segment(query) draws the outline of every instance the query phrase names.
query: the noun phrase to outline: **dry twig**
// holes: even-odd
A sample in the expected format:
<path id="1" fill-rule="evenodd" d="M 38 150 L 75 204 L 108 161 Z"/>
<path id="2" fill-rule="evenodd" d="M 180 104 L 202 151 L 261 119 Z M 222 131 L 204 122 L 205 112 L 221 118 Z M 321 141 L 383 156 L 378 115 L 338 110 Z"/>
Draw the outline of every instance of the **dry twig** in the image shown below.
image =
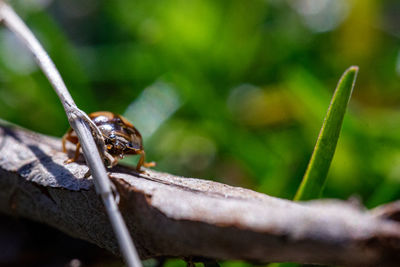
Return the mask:
<path id="1" fill-rule="evenodd" d="M 131 234 L 135 239 L 141 258 L 168 256 L 188 258 L 193 257 L 202 257 L 216 259 L 239 259 L 258 262 L 278 262 L 283 261 L 350 266 L 398 266 L 400 259 L 400 224 L 394 220 L 400 212 L 400 206 L 396 202 L 370 212 L 347 202 L 336 200 L 322 200 L 299 203 L 272 197 L 249 190 L 204 180 L 180 177 L 148 170 L 147 174 L 139 175 L 128 167 L 117 166 L 111 173 L 113 183 L 117 186 L 121 196 L 120 208 Z M 91 242 L 118 254 L 118 246 L 103 207 L 96 195 L 92 179 L 83 178 L 87 168 L 83 161 L 67 165 L 63 163 L 68 156 L 61 152 L 61 143 L 59 139 L 48 137 L 3 124 L 0 128 L 0 211 L 33 219 L 53 226 L 71 235 Z"/>
<path id="2" fill-rule="evenodd" d="M 82 146 L 86 161 L 94 178 L 97 193 L 101 196 L 108 215 L 113 227 L 114 232 L 117 237 L 121 251 L 127 264 L 130 266 L 140 267 L 141 263 L 118 208 L 114 198 L 108 177 L 101 157 L 104 155 L 104 143 L 99 130 L 86 114 L 78 108 L 74 102 L 54 64 L 41 45 L 29 29 L 14 11 L 11 6 L 0 0 L 0 19 L 11 31 L 17 35 L 33 54 L 38 64 L 48 79 L 59 98 L 65 110 L 69 123 L 76 133 Z"/>

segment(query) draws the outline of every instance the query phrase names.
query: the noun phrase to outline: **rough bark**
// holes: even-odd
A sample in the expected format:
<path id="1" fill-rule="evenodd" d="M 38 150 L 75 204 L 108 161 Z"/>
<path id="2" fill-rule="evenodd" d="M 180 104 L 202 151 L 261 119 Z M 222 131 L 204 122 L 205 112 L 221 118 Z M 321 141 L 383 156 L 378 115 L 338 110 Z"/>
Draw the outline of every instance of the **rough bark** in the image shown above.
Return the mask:
<path id="1" fill-rule="evenodd" d="M 118 166 L 110 171 L 110 176 L 120 195 L 120 208 L 142 259 L 163 256 L 191 258 L 200 257 L 215 259 L 238 259 L 256 262 L 277 262 L 286 261 L 306 263 L 352 266 L 398 266 L 400 262 L 400 225 L 397 221 L 400 213 L 400 205 L 396 203 L 370 211 L 349 202 L 337 200 L 322 200 L 299 203 L 273 197 L 245 189 L 210 181 L 184 177 L 148 170 L 143 174 L 139 174 L 129 167 Z M 95 191 L 91 177 L 83 178 L 88 169 L 83 161 L 66 165 L 67 155 L 61 152 L 61 143 L 59 139 L 42 135 L 0 122 L 0 212 L 28 218 L 50 225 L 72 236 L 86 240 L 118 254 L 117 243 L 101 202 Z"/>

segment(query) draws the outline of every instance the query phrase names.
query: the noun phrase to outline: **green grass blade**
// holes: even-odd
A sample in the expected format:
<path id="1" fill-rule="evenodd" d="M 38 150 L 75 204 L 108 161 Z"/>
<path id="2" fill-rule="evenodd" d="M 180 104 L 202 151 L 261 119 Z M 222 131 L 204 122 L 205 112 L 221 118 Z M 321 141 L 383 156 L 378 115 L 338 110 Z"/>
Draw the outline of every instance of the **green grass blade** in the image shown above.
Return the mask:
<path id="1" fill-rule="evenodd" d="M 310 161 L 300 186 L 295 196 L 294 200 L 307 200 L 319 197 L 321 193 L 326 180 L 327 174 L 335 151 L 341 128 L 345 112 L 353 90 L 358 70 L 358 66 L 352 66 L 346 70 L 339 81 L 329 107 L 320 132 Z"/>

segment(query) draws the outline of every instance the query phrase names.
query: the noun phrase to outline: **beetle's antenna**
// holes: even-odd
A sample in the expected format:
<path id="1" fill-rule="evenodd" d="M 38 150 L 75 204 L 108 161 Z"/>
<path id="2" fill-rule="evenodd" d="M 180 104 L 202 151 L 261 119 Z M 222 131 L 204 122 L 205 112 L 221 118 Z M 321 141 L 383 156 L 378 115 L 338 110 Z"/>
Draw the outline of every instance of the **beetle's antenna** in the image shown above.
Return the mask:
<path id="1" fill-rule="evenodd" d="M 81 144 L 85 158 L 94 179 L 93 179 L 97 193 L 101 196 L 115 233 L 120 246 L 120 249 L 128 266 L 132 266 L 137 267 L 142 266 L 137 252 L 134 246 L 129 233 L 121 215 L 114 197 L 112 187 L 102 160 L 104 153 L 104 141 L 98 128 L 89 118 L 86 113 L 80 110 L 76 105 L 71 96 L 54 64 L 46 52 L 30 30 L 20 18 L 8 4 L 0 0 L 0 18 L 8 28 L 18 36 L 33 54 L 38 64 L 50 82 L 62 103 L 71 126 L 75 131 Z"/>

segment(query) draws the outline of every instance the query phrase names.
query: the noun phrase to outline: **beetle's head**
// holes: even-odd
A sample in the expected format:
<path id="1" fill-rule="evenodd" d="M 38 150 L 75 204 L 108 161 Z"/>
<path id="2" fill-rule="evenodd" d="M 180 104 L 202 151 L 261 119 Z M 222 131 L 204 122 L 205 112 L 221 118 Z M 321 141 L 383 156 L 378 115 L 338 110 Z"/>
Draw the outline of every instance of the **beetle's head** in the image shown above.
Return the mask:
<path id="1" fill-rule="evenodd" d="M 121 158 L 126 154 L 135 154 L 139 153 L 137 151 L 142 149 L 142 142 L 141 138 L 136 135 L 131 135 L 129 136 L 124 134 L 122 135 L 116 134 L 112 134 L 106 138 L 106 142 L 107 150 L 111 155 L 118 156 Z"/>

